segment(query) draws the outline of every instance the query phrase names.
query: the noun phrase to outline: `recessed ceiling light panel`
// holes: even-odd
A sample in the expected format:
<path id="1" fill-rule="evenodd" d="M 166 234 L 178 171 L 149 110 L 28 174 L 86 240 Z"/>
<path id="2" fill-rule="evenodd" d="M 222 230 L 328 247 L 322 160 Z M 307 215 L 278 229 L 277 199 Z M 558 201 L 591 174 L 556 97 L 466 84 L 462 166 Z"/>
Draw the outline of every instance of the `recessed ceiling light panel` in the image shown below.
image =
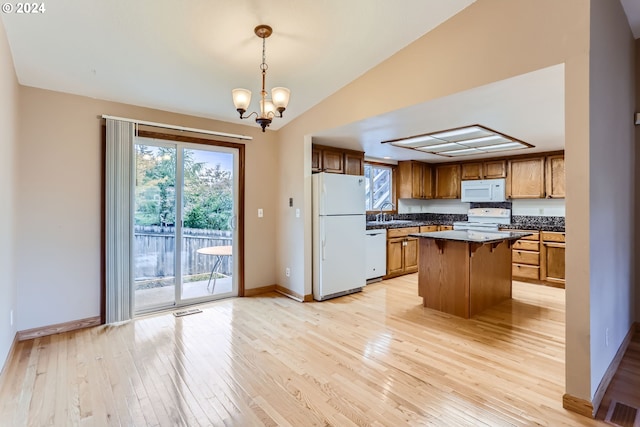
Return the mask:
<path id="1" fill-rule="evenodd" d="M 527 143 L 480 125 L 473 125 L 459 128 L 386 141 L 381 141 L 398 147 L 414 149 L 424 152 L 450 157 L 473 155 L 518 149 L 530 148 L 534 146 Z"/>

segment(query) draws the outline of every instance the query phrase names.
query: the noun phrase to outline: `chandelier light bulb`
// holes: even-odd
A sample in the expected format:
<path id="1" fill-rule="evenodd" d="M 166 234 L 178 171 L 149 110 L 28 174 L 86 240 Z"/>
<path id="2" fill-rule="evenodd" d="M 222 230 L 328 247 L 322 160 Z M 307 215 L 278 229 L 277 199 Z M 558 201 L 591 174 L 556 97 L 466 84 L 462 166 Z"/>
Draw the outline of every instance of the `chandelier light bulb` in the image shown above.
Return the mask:
<path id="1" fill-rule="evenodd" d="M 290 95 L 290 90 L 286 88 L 282 87 L 274 87 L 271 92 L 272 92 L 272 99 L 276 109 L 280 110 L 281 107 L 283 112 L 285 110 L 288 104 Z"/>
<path id="2" fill-rule="evenodd" d="M 246 111 L 249 106 L 251 98 L 251 91 L 246 89 L 238 88 L 233 90 L 232 91 L 232 95 L 234 104 L 237 110 L 242 110 Z"/>

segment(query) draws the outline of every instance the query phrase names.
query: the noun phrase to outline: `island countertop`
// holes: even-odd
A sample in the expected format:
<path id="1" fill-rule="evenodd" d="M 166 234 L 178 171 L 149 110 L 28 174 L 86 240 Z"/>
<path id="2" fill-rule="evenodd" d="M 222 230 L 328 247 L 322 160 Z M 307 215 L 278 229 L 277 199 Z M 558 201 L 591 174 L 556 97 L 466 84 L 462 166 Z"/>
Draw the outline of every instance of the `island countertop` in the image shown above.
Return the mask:
<path id="1" fill-rule="evenodd" d="M 476 243 L 493 243 L 508 240 L 517 240 L 526 236 L 532 235 L 532 233 L 524 232 L 496 231 L 489 232 L 487 231 L 463 230 L 448 230 L 450 231 L 445 231 L 418 233 L 409 234 L 409 236 L 413 237 L 440 240 Z"/>

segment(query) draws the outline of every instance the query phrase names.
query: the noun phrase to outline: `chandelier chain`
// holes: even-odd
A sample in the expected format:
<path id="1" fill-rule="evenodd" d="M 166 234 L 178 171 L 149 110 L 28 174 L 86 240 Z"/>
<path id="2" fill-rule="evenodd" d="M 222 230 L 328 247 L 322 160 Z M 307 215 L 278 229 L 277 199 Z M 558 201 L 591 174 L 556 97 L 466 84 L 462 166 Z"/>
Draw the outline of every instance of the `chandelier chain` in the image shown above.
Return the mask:
<path id="1" fill-rule="evenodd" d="M 262 71 L 266 71 L 268 69 L 268 65 L 266 63 L 266 51 L 265 46 L 266 42 L 266 38 L 263 38 L 262 40 L 263 44 L 262 51 L 262 62 L 260 66 L 260 68 Z"/>

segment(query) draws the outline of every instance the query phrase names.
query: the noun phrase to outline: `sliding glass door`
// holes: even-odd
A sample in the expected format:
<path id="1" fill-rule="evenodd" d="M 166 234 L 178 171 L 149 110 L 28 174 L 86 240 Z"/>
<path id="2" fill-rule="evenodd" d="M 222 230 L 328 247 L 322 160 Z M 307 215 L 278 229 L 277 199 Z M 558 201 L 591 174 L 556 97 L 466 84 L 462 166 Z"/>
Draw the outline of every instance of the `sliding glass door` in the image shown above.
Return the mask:
<path id="1" fill-rule="evenodd" d="M 133 288 L 136 314 L 173 307 L 238 295 L 236 256 L 237 251 L 238 173 L 238 150 L 233 148 L 177 143 L 146 138 L 137 138 L 135 146 L 135 188 L 133 248 Z"/>

